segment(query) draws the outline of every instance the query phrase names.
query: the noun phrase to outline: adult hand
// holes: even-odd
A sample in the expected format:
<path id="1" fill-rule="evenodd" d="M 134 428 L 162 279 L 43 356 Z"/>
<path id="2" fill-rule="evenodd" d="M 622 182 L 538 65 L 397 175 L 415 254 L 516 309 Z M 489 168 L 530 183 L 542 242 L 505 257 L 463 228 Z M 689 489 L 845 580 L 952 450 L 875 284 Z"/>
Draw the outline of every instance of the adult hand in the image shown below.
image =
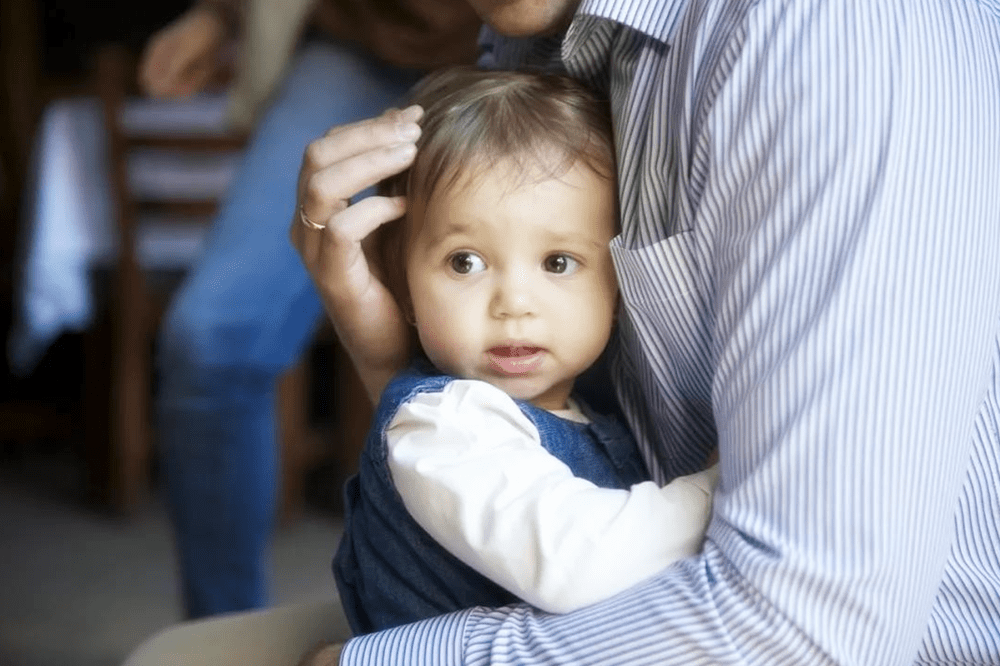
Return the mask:
<path id="1" fill-rule="evenodd" d="M 409 357 L 409 330 L 401 309 L 370 264 L 362 246 L 364 239 L 382 224 L 398 218 L 405 212 L 406 202 L 403 197 L 372 196 L 351 205 L 350 199 L 359 192 L 410 166 L 416 151 L 415 142 L 421 132 L 417 122 L 423 113 L 421 108 L 414 106 L 401 111 L 393 109 L 376 118 L 336 127 L 307 147 L 299 176 L 298 203 L 291 225 L 290 236 L 314 282 L 341 341 L 354 363 L 372 401 L 377 403 L 382 390 L 394 374 L 404 367 Z"/>
<path id="2" fill-rule="evenodd" d="M 185 97 L 200 91 L 216 73 L 221 65 L 221 50 L 226 43 L 227 33 L 225 22 L 218 12 L 209 7 L 195 6 L 151 37 L 143 54 L 139 69 L 139 82 L 146 93 L 155 97 Z"/>
<path id="3" fill-rule="evenodd" d="M 297 666 L 338 666 L 343 645 L 341 642 L 336 644 L 322 644 L 317 646 L 304 655 Z"/>

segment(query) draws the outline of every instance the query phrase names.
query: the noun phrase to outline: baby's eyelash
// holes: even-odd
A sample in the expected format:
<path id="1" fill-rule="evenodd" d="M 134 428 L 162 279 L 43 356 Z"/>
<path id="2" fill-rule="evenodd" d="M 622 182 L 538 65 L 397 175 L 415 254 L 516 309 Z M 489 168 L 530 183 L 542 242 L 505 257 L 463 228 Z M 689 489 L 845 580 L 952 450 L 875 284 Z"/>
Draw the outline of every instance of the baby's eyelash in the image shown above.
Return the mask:
<path id="1" fill-rule="evenodd" d="M 467 275 L 477 273 L 485 269 L 485 263 L 481 257 L 475 253 L 470 251 L 460 251 L 450 254 L 447 260 L 449 266 L 451 270 L 460 275 Z"/>
<path id="2" fill-rule="evenodd" d="M 571 274 L 580 268 L 581 262 L 574 257 L 567 253 L 555 253 L 546 257 L 543 261 L 543 267 L 549 272 L 561 275 Z"/>

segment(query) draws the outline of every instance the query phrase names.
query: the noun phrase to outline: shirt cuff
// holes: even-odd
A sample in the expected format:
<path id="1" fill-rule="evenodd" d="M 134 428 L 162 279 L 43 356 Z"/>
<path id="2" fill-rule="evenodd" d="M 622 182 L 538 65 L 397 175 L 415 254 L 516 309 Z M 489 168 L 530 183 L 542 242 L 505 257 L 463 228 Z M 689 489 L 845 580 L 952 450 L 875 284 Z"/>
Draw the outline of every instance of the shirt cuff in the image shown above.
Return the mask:
<path id="1" fill-rule="evenodd" d="M 339 662 L 341 666 L 378 664 L 382 666 L 391 666 L 395 664 L 410 666 L 459 666 L 464 663 L 464 646 L 466 625 L 475 609 L 449 614 L 375 633 L 365 635 L 349 640 L 345 645 Z"/>

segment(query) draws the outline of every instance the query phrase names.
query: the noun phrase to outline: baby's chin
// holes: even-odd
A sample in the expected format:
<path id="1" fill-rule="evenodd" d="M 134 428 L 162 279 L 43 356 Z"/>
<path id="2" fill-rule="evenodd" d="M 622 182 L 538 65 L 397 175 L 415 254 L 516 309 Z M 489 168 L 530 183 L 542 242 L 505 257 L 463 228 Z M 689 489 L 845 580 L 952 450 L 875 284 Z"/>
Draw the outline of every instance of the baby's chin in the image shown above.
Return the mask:
<path id="1" fill-rule="evenodd" d="M 477 367 L 444 367 L 436 365 L 442 372 L 457 378 L 483 381 L 499 389 L 515 400 L 528 402 L 540 408 L 552 411 L 565 409 L 572 386 L 558 386 L 546 372 L 530 372 L 523 374 L 509 374 L 485 364 Z"/>
<path id="2" fill-rule="evenodd" d="M 513 399 L 530 403 L 537 407 L 551 411 L 565 409 L 567 406 L 568 392 L 555 390 L 553 386 L 547 383 L 540 385 L 537 381 L 533 382 L 530 378 L 512 377 L 497 378 L 493 377 L 482 379 L 503 391 Z"/>

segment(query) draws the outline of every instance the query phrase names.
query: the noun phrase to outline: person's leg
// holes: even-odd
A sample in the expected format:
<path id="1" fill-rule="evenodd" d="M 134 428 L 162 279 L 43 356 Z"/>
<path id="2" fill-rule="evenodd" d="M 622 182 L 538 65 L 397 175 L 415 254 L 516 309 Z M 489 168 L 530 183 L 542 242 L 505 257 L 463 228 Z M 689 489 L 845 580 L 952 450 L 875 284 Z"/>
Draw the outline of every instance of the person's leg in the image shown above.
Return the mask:
<path id="1" fill-rule="evenodd" d="M 163 629 L 147 639 L 127 657 L 124 666 L 278 666 L 299 663 L 300 658 L 321 643 L 342 643 L 350 638 L 350 631 L 336 601 L 294 604 L 265 610 L 238 613 L 214 618 L 185 622 Z"/>
<path id="2" fill-rule="evenodd" d="M 294 211 L 296 179 L 304 147 L 333 125 L 372 116 L 397 103 L 417 77 L 415 73 L 381 66 L 352 49 L 316 42 L 303 49 L 252 138 L 231 189 L 210 234 L 206 250 L 172 302 L 160 332 L 158 367 L 160 375 L 158 410 L 163 471 L 179 555 L 185 608 L 189 618 L 256 607 L 265 603 L 267 550 L 275 510 L 277 474 L 274 406 L 276 378 L 300 356 L 321 314 L 321 304 L 286 234 Z"/>

